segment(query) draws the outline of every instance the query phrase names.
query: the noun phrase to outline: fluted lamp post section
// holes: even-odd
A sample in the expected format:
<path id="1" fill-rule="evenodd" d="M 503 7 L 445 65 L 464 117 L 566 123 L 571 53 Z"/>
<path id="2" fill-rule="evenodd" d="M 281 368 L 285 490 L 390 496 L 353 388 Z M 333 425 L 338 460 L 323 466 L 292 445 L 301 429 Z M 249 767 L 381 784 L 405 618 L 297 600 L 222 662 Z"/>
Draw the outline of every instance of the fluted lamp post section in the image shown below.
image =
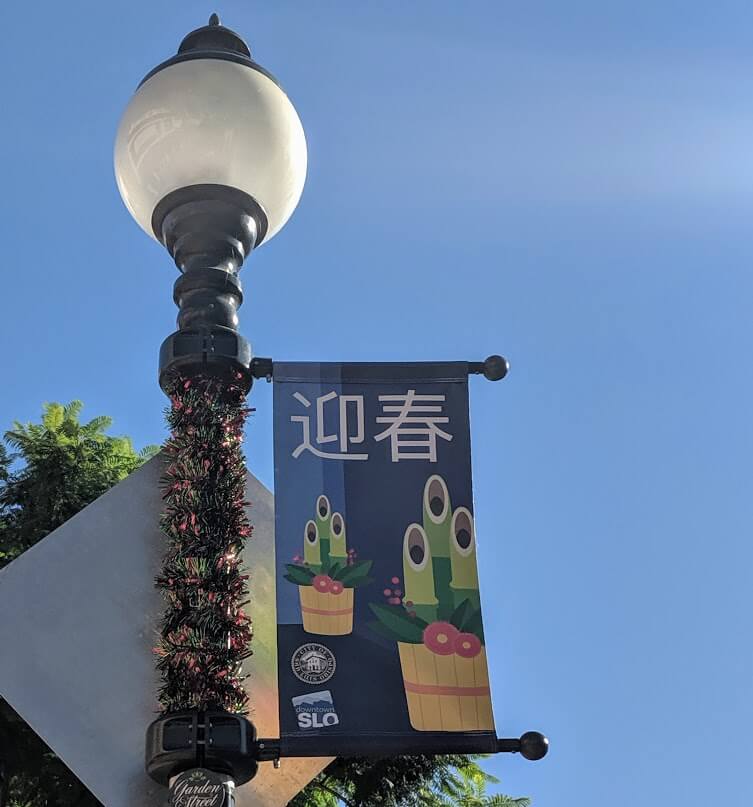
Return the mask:
<path id="1" fill-rule="evenodd" d="M 275 78 L 253 60 L 247 44 L 213 14 L 208 24 L 188 34 L 174 56 L 147 73 L 127 106 L 117 131 L 114 159 L 117 183 L 125 205 L 141 229 L 166 247 L 180 271 L 173 297 L 179 309 L 178 329 L 163 342 L 159 357 L 159 384 L 173 401 L 173 418 L 180 420 L 174 380 L 179 377 L 182 388 L 231 389 L 244 398 L 257 371 L 249 342 L 238 332 L 238 310 L 243 300 L 239 271 L 250 252 L 276 235 L 288 220 L 300 199 L 306 174 L 307 152 L 303 129 L 297 112 Z M 170 787 L 172 804 L 233 805 L 233 788 L 255 776 L 260 756 L 254 725 L 240 714 L 207 698 L 193 708 L 165 709 L 164 714 L 147 728 L 146 769 L 155 781 Z M 201 588 L 174 590 L 172 579 L 161 582 L 173 604 L 172 618 L 190 625 L 191 604 L 208 597 L 221 619 L 234 613 L 218 606 L 225 594 Z M 194 673 L 208 664 L 195 640 L 195 630 L 163 690 L 169 689 L 168 703 L 179 703 L 180 663 L 201 692 L 203 684 Z M 230 681 L 239 669 L 217 670 L 223 652 L 211 658 L 215 683 Z M 200 533 L 197 526 L 191 552 L 196 556 L 193 584 L 202 575 Z M 227 485 L 221 466 L 206 473 L 220 486 Z M 241 632 L 227 635 L 228 658 L 238 658 L 229 649 Z M 162 636 L 189 636 L 190 629 L 181 627 Z M 235 556 L 227 562 L 228 576 L 234 570 Z M 238 427 L 233 437 L 240 443 Z M 213 460 L 202 460 L 208 469 Z"/>

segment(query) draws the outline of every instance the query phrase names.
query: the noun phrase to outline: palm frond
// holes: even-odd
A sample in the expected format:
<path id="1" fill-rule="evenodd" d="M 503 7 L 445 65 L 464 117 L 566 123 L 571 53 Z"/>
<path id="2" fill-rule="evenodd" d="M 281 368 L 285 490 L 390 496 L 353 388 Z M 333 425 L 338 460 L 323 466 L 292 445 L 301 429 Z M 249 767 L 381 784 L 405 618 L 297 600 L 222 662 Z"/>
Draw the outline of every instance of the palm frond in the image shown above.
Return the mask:
<path id="1" fill-rule="evenodd" d="M 112 418 L 107 416 L 97 416 L 88 422 L 82 427 L 87 436 L 96 436 L 103 435 L 104 432 L 112 426 Z"/>
<path id="2" fill-rule="evenodd" d="M 63 424 L 65 417 L 64 407 L 61 404 L 54 402 L 44 404 L 42 419 L 43 426 L 50 432 L 57 432 Z"/>
<path id="3" fill-rule="evenodd" d="M 83 408 L 83 402 L 79 400 L 74 400 L 64 406 L 64 419 L 68 421 L 77 421 Z"/>

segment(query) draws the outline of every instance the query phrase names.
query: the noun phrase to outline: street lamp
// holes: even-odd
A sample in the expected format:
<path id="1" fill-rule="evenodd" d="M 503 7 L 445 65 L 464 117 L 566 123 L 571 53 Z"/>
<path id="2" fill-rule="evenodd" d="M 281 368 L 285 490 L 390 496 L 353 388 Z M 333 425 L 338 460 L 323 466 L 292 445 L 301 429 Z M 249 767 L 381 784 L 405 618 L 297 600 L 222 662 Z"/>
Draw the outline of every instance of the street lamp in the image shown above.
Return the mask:
<path id="1" fill-rule="evenodd" d="M 187 34 L 175 55 L 149 72 L 128 104 L 118 128 L 114 157 L 116 180 L 125 205 L 140 227 L 167 248 L 182 273 L 175 285 L 174 300 L 179 307 L 178 330 L 165 340 L 160 351 L 160 382 L 164 390 L 170 371 L 201 372 L 223 376 L 232 371 L 240 372 L 247 388 L 252 382 L 250 345 L 237 331 L 237 309 L 243 300 L 238 272 L 251 250 L 275 236 L 292 214 L 300 198 L 306 176 L 307 152 L 304 131 L 295 109 L 275 78 L 252 59 L 249 48 L 239 35 L 222 25 L 215 13 L 207 25 Z"/>
<path id="2" fill-rule="evenodd" d="M 217 693 L 241 684 L 237 674 L 246 641 L 235 643 L 244 633 L 238 565 L 244 537 L 251 531 L 242 525 L 242 492 L 232 487 L 246 480 L 240 447 L 245 398 L 254 377 L 272 374 L 272 361 L 252 358 L 250 345 L 238 332 L 238 309 L 243 300 L 239 272 L 249 252 L 275 235 L 288 220 L 300 199 L 306 175 L 307 153 L 304 132 L 297 113 L 275 78 L 253 60 L 246 43 L 212 14 L 208 24 L 186 35 L 176 54 L 147 74 L 128 105 L 118 128 L 114 158 L 117 183 L 125 205 L 140 227 L 166 247 L 180 271 L 173 297 L 179 308 L 178 329 L 162 343 L 159 365 L 160 386 L 172 397 L 173 432 L 166 453 L 178 446 L 188 460 L 166 465 L 167 488 L 163 530 L 172 542 L 158 585 L 167 591 L 171 612 L 161 636 L 175 653 L 165 687 L 164 714 L 147 729 L 146 768 L 152 779 L 171 788 L 172 803 L 231 807 L 234 787 L 254 778 L 260 761 L 276 761 L 285 750 L 279 739 L 258 739 L 252 722 L 228 709 L 243 707 Z M 180 395 L 191 396 L 207 379 L 225 407 L 237 406 L 233 417 L 188 427 L 181 418 L 196 407 L 211 415 L 212 395 L 196 396 L 190 407 L 184 407 Z M 491 750 L 517 752 L 532 760 L 545 756 L 548 743 L 542 735 L 530 731 L 518 739 L 495 740 Z M 507 361 L 492 355 L 483 362 L 467 362 L 467 371 L 498 381 L 508 373 Z M 170 686 L 201 678 L 200 697 L 193 701 L 174 694 Z M 210 632 L 215 643 L 210 652 L 202 642 Z M 190 629 L 203 635 L 201 641 L 182 631 Z M 242 469 L 229 470 L 236 461 Z"/>
<path id="3" fill-rule="evenodd" d="M 237 310 L 243 299 L 238 273 L 249 252 L 274 236 L 288 220 L 301 197 L 308 159 L 304 132 L 296 111 L 275 78 L 253 60 L 245 42 L 213 13 L 208 24 L 186 35 L 175 55 L 146 75 L 123 114 L 117 133 L 114 157 L 116 180 L 125 205 L 140 227 L 167 248 L 181 273 L 174 286 L 174 299 L 179 308 L 178 329 L 165 340 L 160 350 L 159 375 L 161 388 L 168 393 L 178 375 L 188 388 L 194 379 L 213 379 L 244 394 L 250 389 L 255 371 L 249 342 L 239 334 Z M 165 713 L 147 729 L 146 768 L 154 780 L 170 787 L 174 804 L 200 803 L 217 807 L 233 804 L 233 788 L 256 775 L 259 760 L 275 758 L 256 737 L 254 724 L 238 714 L 209 706 Z M 239 538 L 230 536 L 226 553 L 203 574 L 221 576 L 236 568 Z M 172 592 L 174 613 L 191 612 L 207 593 L 202 587 L 190 594 L 187 586 Z M 226 521 L 215 524 L 215 536 L 239 531 L 234 518 L 219 515 L 214 489 L 203 514 Z M 231 618 L 230 604 L 225 610 L 225 592 L 212 592 L 211 609 Z M 226 447 L 241 439 L 229 428 L 220 437 Z M 235 646 L 229 633 L 223 635 L 221 654 Z M 217 471 L 208 472 L 211 461 L 204 457 L 204 477 L 217 480 Z M 229 668 L 221 673 L 225 683 L 236 673 Z M 221 464 L 219 473 L 231 479 L 227 466 Z M 196 519 L 199 505 L 192 505 L 191 519 Z M 210 553 L 213 547 L 203 546 L 197 552 Z"/>

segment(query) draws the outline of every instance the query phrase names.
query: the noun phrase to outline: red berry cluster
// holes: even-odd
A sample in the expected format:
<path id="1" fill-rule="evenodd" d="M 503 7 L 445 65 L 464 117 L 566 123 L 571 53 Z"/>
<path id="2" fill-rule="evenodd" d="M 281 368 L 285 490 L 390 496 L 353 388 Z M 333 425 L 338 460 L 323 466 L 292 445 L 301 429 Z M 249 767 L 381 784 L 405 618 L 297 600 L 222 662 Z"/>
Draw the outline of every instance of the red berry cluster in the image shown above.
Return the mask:
<path id="1" fill-rule="evenodd" d="M 324 574 L 319 574 L 314 577 L 312 583 L 313 587 L 320 593 L 332 593 L 330 594 L 338 595 L 342 593 L 344 589 L 343 583 L 333 579 L 329 576 Z"/>
<path id="2" fill-rule="evenodd" d="M 423 633 L 423 644 L 432 652 L 441 656 L 456 654 L 464 658 L 473 658 L 481 653 L 482 646 L 481 641 L 475 634 L 462 632 L 449 622 L 437 621 L 427 626 Z"/>
<path id="3" fill-rule="evenodd" d="M 397 576 L 393 576 L 390 581 L 393 587 L 394 588 L 386 588 L 382 591 L 389 605 L 400 605 L 402 602 L 402 589 L 399 588 L 400 580 Z M 412 603 L 405 602 L 406 606 L 412 605 Z"/>

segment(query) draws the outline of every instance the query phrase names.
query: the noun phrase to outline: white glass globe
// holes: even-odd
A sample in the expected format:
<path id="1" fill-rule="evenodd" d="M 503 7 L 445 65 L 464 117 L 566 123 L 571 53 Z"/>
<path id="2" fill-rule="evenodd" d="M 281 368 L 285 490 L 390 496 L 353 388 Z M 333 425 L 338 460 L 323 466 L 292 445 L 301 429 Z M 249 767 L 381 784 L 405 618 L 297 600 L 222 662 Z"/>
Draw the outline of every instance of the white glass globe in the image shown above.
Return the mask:
<path id="1" fill-rule="evenodd" d="M 115 143 L 114 162 L 118 188 L 129 211 L 141 227 L 153 238 L 152 217 L 155 206 L 170 192 L 194 184 L 219 184 L 236 188 L 252 196 L 265 212 L 268 220 L 267 241 L 279 231 L 290 217 L 300 198 L 306 176 L 307 152 L 305 137 L 299 117 L 285 93 L 266 75 L 245 65 L 223 59 L 200 58 L 179 62 L 161 69 L 145 81 L 128 104 L 120 123 Z"/>

